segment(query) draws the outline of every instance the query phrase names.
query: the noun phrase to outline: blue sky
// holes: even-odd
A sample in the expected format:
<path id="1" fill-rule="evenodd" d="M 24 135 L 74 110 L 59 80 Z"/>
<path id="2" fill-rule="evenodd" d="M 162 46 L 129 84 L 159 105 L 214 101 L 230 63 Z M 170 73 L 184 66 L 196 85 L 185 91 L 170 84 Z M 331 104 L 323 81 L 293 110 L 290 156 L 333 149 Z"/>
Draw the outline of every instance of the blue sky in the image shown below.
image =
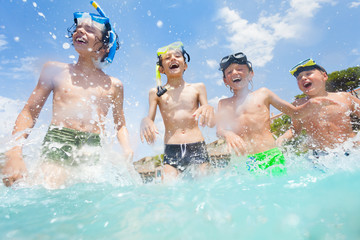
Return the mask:
<path id="1" fill-rule="evenodd" d="M 245 53 L 254 66 L 254 88 L 267 87 L 287 101 L 292 101 L 295 95 L 300 94 L 295 81 L 288 71 L 293 65 L 306 58 L 311 57 L 329 72 L 360 65 L 360 32 L 358 28 L 360 21 L 360 0 L 347 1 L 341 0 L 255 0 L 249 1 L 185 0 L 181 1 L 163 0 L 153 0 L 121 1 L 97 1 L 109 17 L 121 41 L 121 49 L 116 53 L 114 63 L 104 71 L 122 80 L 125 88 L 125 111 L 128 128 L 135 151 L 135 158 L 161 153 L 163 144 L 161 137 L 153 147 L 139 142 L 139 126 L 142 117 L 146 116 L 148 104 L 148 90 L 155 86 L 156 49 L 178 40 L 182 41 L 191 57 L 188 69 L 183 78 L 188 82 L 204 82 L 207 88 L 209 102 L 216 108 L 219 98 L 231 95 L 230 91 L 223 85 L 221 73 L 218 69 L 218 62 L 223 56 L 240 51 Z M 10 134 L 12 125 L 35 85 L 43 64 L 47 61 L 75 62 L 77 55 L 66 36 L 68 27 L 73 24 L 72 13 L 76 11 L 96 12 L 87 0 L 72 1 L 68 0 L 3 0 L 0 9 L 0 112 L 2 116 L 0 131 L 2 138 Z M 51 98 L 40 115 L 39 124 L 48 124 L 51 116 Z M 214 130 L 204 129 L 204 134 L 208 142 L 216 139 Z M 157 116 L 156 123 L 163 132 L 161 117 Z"/>

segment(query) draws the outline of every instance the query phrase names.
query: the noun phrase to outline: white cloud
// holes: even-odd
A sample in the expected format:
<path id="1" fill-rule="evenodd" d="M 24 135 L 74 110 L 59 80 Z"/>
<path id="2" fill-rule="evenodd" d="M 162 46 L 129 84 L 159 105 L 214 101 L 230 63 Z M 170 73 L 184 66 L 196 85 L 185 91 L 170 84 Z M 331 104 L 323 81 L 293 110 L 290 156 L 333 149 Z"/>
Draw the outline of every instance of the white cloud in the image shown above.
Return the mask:
<path id="1" fill-rule="evenodd" d="M 273 59 L 273 51 L 276 45 L 280 40 L 287 39 L 295 39 L 302 35 L 311 24 L 307 24 L 315 15 L 317 11 L 321 8 L 321 4 L 328 3 L 334 3 L 334 0 L 292 0 L 290 3 L 290 7 L 283 16 L 279 13 L 275 13 L 271 15 L 267 15 L 263 11 L 260 15 L 257 22 L 251 23 L 247 20 L 242 18 L 240 13 L 227 7 L 220 9 L 217 17 L 225 23 L 224 27 L 228 34 L 227 40 L 229 41 L 228 49 L 229 47 L 233 52 L 242 51 L 246 53 L 255 65 L 259 66 L 263 66 Z"/>
<path id="2" fill-rule="evenodd" d="M 219 43 L 218 42 L 216 39 L 212 40 L 208 40 L 208 39 L 206 40 L 201 40 L 197 42 L 197 46 L 201 49 L 207 49 L 211 47 L 215 46 Z"/>
<path id="3" fill-rule="evenodd" d="M 14 72 L 34 72 L 35 68 L 35 61 L 36 61 L 39 59 L 35 57 L 24 57 L 26 58 L 21 58 L 19 62 L 20 64 L 20 66 L 13 67 L 11 70 Z"/>
<path id="4" fill-rule="evenodd" d="M 7 48 L 6 45 L 9 43 L 5 40 L 6 38 L 6 36 L 2 34 L 0 34 L 0 51 L 1 51 Z"/>
<path id="5" fill-rule="evenodd" d="M 357 1 L 353 2 L 352 1 L 349 5 L 350 8 L 356 8 L 360 6 L 360 0 L 359 1 L 355 2 Z"/>
<path id="6" fill-rule="evenodd" d="M 8 59 L 1 61 L 1 68 L 3 69 L 7 69 L 7 71 L 2 71 L 0 72 L 0 76 L 11 79 L 27 79 L 30 77 L 35 77 L 39 75 L 39 73 L 41 66 L 38 65 L 38 58 L 34 57 L 24 57 L 26 58 L 14 59 L 8 60 L 10 59 Z"/>
<path id="7" fill-rule="evenodd" d="M 210 59 L 211 60 L 206 60 L 207 65 L 211 68 L 215 68 L 218 67 L 218 62 L 216 60 Z"/>
<path id="8" fill-rule="evenodd" d="M 352 55 L 360 55 L 360 53 L 358 49 L 352 49 L 351 52 Z"/>

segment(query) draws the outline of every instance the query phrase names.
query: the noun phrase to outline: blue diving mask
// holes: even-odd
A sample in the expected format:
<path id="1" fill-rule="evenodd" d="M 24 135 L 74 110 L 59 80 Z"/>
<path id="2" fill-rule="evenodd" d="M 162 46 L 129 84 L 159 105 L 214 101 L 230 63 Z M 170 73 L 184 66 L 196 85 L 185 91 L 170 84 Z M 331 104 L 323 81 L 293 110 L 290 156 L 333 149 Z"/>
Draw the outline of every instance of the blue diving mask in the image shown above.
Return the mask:
<path id="1" fill-rule="evenodd" d="M 115 55 L 116 49 L 117 51 L 116 35 L 111 26 L 109 19 L 105 14 L 98 4 L 94 1 L 91 1 L 92 6 L 97 10 L 100 15 L 86 12 L 76 12 L 72 15 L 74 15 L 74 21 L 76 25 L 81 24 L 82 21 L 89 20 L 89 18 L 92 22 L 92 26 L 96 27 L 97 28 L 102 32 L 103 32 L 107 31 L 109 40 L 108 43 L 108 49 L 109 51 L 107 57 L 101 61 L 96 60 L 95 63 L 101 68 L 106 66 L 113 62 L 113 59 Z"/>

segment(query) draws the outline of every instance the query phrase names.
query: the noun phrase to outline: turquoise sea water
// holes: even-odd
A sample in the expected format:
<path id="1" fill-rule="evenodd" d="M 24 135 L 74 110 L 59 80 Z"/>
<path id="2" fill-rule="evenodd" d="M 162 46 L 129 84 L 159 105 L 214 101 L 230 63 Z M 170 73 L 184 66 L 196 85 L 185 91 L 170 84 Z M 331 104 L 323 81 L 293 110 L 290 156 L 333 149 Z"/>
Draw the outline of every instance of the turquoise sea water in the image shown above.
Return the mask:
<path id="1" fill-rule="evenodd" d="M 304 157 L 288 156 L 288 176 L 272 178 L 268 176 L 256 177 L 242 170 L 242 165 L 236 163 L 207 177 L 193 180 L 183 179 L 171 184 L 132 184 L 121 179 L 94 183 L 79 183 L 69 186 L 64 189 L 50 190 L 40 187 L 30 187 L 20 186 L 13 188 L 0 187 L 0 239 L 327 239 L 360 239 L 360 170 L 356 152 L 347 157 L 340 157 L 324 160 L 322 166 L 317 168 Z"/>

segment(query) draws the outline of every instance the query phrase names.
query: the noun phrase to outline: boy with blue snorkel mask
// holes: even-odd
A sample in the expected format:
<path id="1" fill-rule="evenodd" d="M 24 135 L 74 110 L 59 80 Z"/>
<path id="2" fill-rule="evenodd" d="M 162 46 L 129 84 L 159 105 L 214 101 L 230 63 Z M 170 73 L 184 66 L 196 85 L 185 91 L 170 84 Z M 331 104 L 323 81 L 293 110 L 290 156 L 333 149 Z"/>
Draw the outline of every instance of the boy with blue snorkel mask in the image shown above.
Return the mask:
<path id="1" fill-rule="evenodd" d="M 226 141 L 228 152 L 234 151 L 236 155 L 245 155 L 247 167 L 250 172 L 261 174 L 281 175 L 286 174 L 285 159 L 281 151 L 277 147 L 273 136 L 270 130 L 270 105 L 291 116 L 296 115 L 298 109 L 289 103 L 281 99 L 275 94 L 267 88 L 261 88 L 255 91 L 249 90 L 249 83 L 252 83 L 252 79 L 254 75 L 252 64 L 242 52 L 238 52 L 224 57 L 220 62 L 220 69 L 223 73 L 223 80 L 226 86 L 229 86 L 234 96 L 219 101 L 218 108 L 218 114 L 217 135 Z"/>
<path id="2" fill-rule="evenodd" d="M 133 153 L 129 143 L 123 108 L 123 85 L 119 79 L 109 76 L 102 71 L 101 67 L 112 62 L 117 46 L 117 38 L 111 27 L 109 20 L 95 2 L 91 2 L 101 15 L 79 12 L 74 13 L 75 29 L 72 34 L 72 41 L 75 49 L 79 55 L 77 63 L 71 64 L 56 62 L 49 62 L 44 65 L 38 83 L 16 121 L 13 134 L 17 141 L 16 145 L 6 153 L 7 160 L 3 170 L 5 186 L 9 186 L 19 179 L 26 175 L 27 169 L 22 156 L 22 141 L 28 137 L 29 129 L 33 128 L 42 108 L 50 94 L 53 93 L 53 112 L 50 126 L 43 143 L 41 170 L 46 185 L 56 188 L 65 184 L 71 172 L 82 173 L 76 171 L 76 166 L 93 165 L 99 161 L 100 139 L 100 135 L 104 130 L 104 124 L 107 113 L 111 107 L 118 138 L 127 159 L 131 160 Z"/>
<path id="3" fill-rule="evenodd" d="M 345 92 L 338 92 L 334 93 L 326 91 L 326 82 L 328 78 L 326 70 L 321 66 L 315 63 L 315 61 L 309 58 L 301 62 L 293 67 L 289 72 L 296 78 L 299 89 L 307 96 L 305 98 L 297 99 L 293 104 L 296 106 L 307 104 L 312 114 L 301 117 L 297 116 L 292 119 L 293 129 L 289 130 L 277 139 L 277 144 L 281 145 L 295 136 L 301 133 L 302 129 L 306 130 L 307 136 L 307 144 L 309 148 L 313 150 L 314 156 L 326 155 L 330 152 L 339 150 L 339 148 L 346 151 L 349 149 L 344 149 L 344 142 L 349 140 L 353 142 L 356 135 L 352 128 L 351 115 L 360 116 L 360 100 L 349 93 Z M 358 142 L 354 142 L 349 145 L 358 145 Z M 350 147 L 347 143 L 346 148 Z M 319 102 L 314 104 L 315 101 Z"/>
<path id="4" fill-rule="evenodd" d="M 205 170 L 209 162 L 209 158 L 203 136 L 198 125 L 213 127 L 215 123 L 213 108 L 208 105 L 206 89 L 204 83 L 187 83 L 183 78 L 184 71 L 187 69 L 186 57 L 190 60 L 189 55 L 185 52 L 182 42 L 176 42 L 157 50 L 158 62 L 156 68 L 157 84 L 157 88 L 151 89 L 149 93 L 149 115 L 142 120 L 140 137 L 142 141 L 146 140 L 148 144 L 154 143 L 157 134 L 159 133 L 154 123 L 157 107 L 159 107 L 165 126 L 165 132 L 164 141 L 165 145 L 163 173 L 163 180 L 168 180 L 173 179 L 190 166 L 198 167 L 201 173 Z M 164 87 L 161 86 L 160 73 L 165 74 L 167 78 L 167 82 Z"/>

